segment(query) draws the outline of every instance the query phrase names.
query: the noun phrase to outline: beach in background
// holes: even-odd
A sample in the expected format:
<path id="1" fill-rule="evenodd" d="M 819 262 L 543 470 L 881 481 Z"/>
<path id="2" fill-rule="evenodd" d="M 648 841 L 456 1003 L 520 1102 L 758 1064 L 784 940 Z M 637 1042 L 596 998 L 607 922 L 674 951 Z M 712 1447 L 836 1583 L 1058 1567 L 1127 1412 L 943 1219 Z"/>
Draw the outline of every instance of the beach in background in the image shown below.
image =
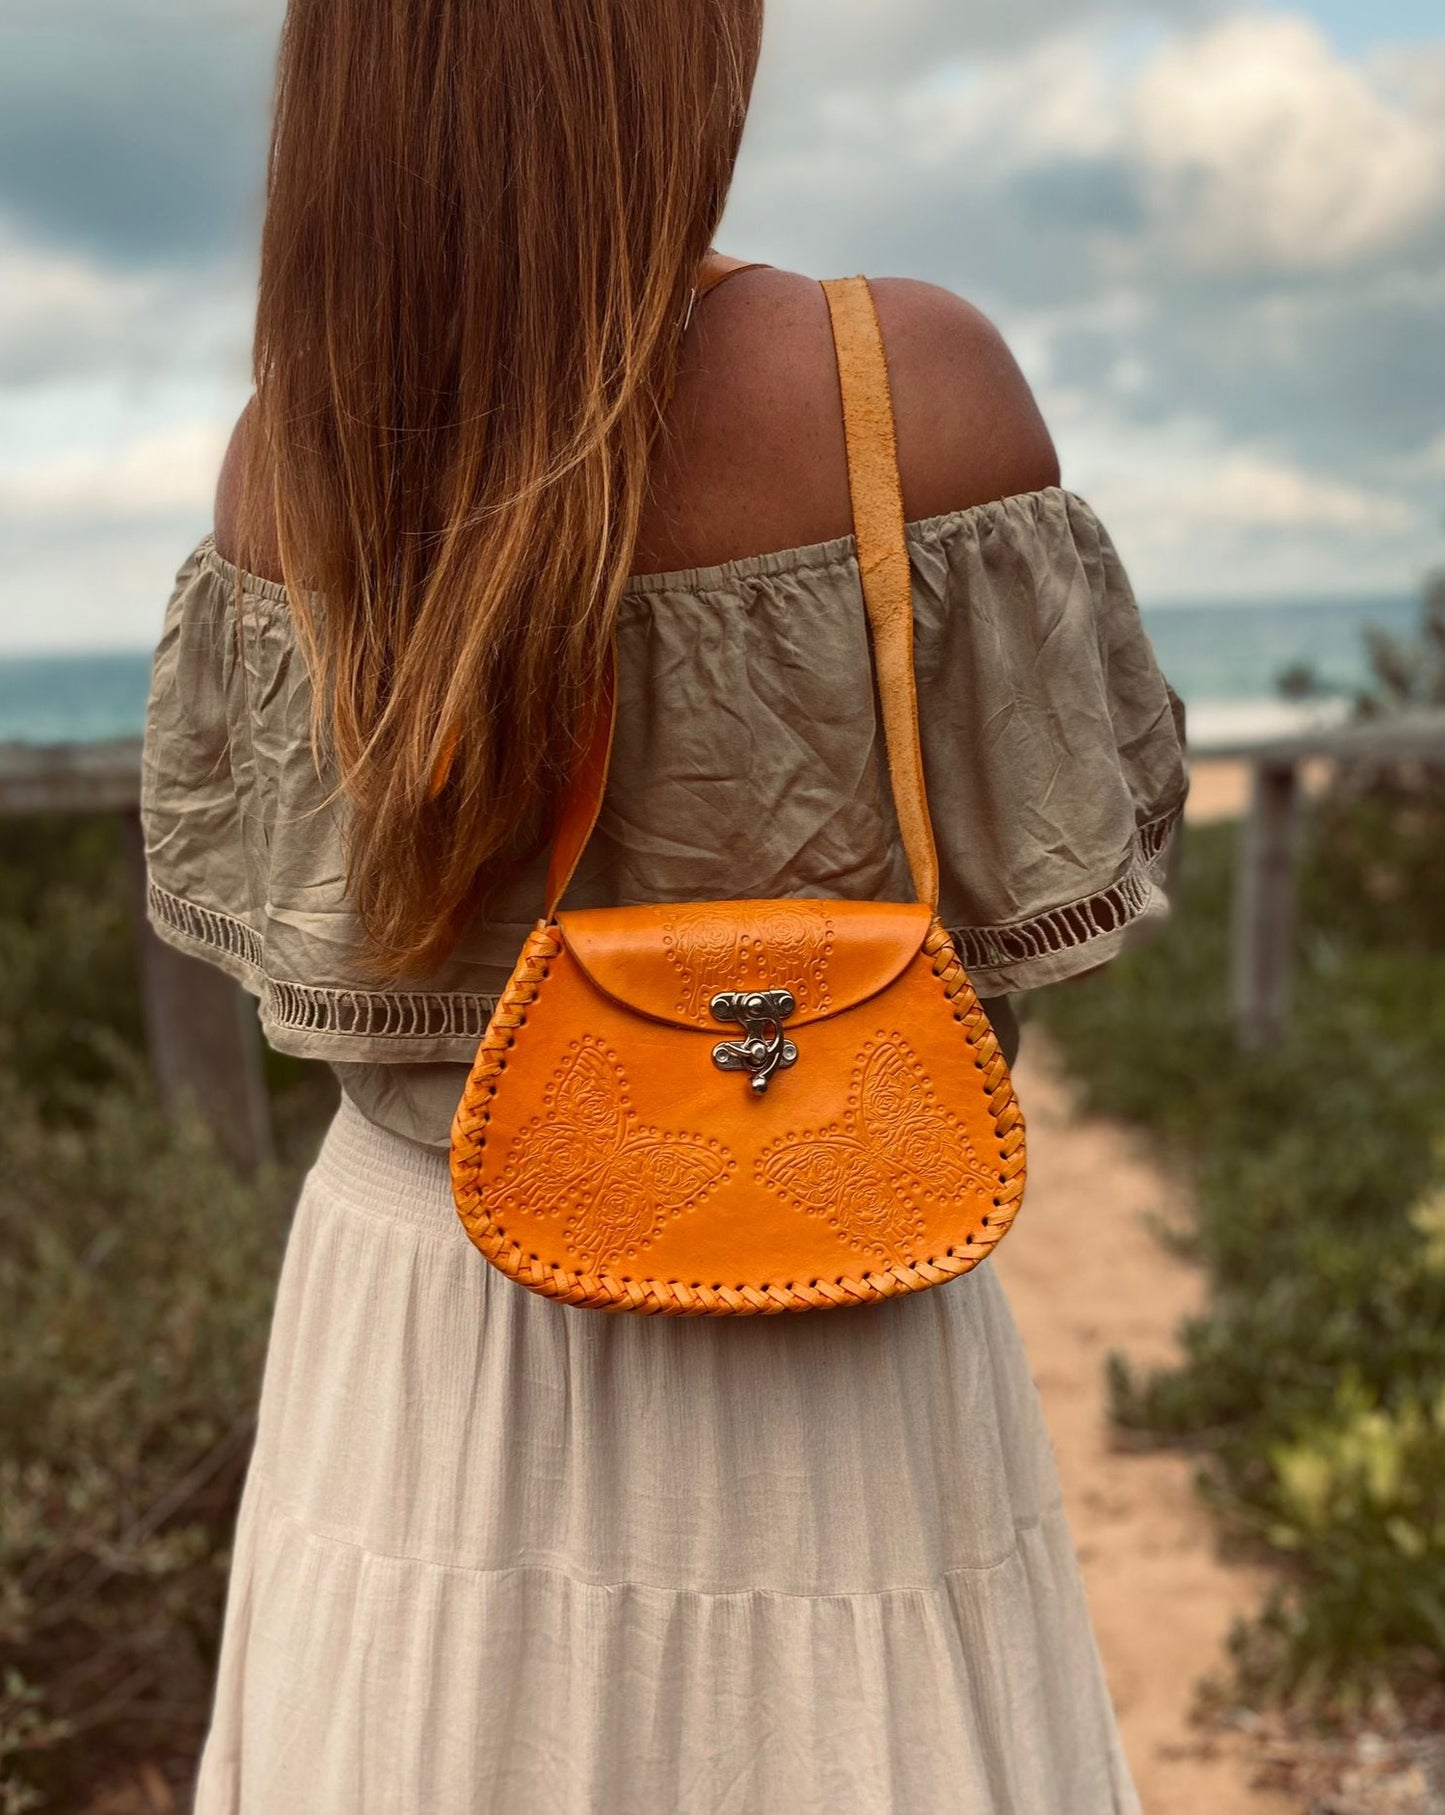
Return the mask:
<path id="1" fill-rule="evenodd" d="M 1219 746 L 1286 733 L 1307 723 L 1344 714 L 1352 692 L 1366 681 L 1368 631 L 1406 637 L 1417 623 L 1419 601 L 1407 594 L 1380 598 L 1308 599 L 1252 604 L 1206 602 L 1145 607 L 1143 615 L 1163 670 L 1188 707 L 1190 747 L 1202 757 Z M 0 742 L 43 744 L 98 741 L 140 734 L 143 722 L 151 654 L 143 649 L 84 654 L 0 656 Z M 1309 703 L 1279 697 L 1279 677 L 1307 667 L 1321 690 Z"/>

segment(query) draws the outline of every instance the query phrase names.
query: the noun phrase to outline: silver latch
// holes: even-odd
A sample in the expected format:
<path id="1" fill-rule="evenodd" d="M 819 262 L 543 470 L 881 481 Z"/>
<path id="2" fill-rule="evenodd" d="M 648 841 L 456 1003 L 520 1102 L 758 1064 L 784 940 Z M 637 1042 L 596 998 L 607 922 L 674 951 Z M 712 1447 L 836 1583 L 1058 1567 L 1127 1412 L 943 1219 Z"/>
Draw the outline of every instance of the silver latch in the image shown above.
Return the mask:
<path id="1" fill-rule="evenodd" d="M 754 992 L 725 992 L 714 996 L 709 1007 L 716 1020 L 740 1025 L 744 1032 L 741 1040 L 720 1042 L 713 1050 L 713 1062 L 722 1070 L 747 1072 L 752 1090 L 763 1094 L 776 1071 L 792 1067 L 799 1057 L 796 1045 L 784 1035 L 782 1023 L 797 1010 L 794 996 L 786 990 Z"/>

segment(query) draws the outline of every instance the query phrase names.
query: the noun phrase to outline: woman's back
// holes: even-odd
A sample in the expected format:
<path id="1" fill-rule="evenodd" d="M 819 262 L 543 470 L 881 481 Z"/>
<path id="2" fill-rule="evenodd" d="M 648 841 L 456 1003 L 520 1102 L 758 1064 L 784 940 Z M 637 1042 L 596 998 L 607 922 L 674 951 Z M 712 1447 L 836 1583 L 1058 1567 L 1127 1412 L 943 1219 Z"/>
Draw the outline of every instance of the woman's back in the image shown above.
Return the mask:
<path id="1" fill-rule="evenodd" d="M 621 709 L 605 811 L 569 898 L 575 906 L 794 894 L 902 898 L 909 886 L 889 792 L 855 552 L 838 378 L 823 290 L 811 281 L 756 268 L 732 277 L 695 312 L 632 578 L 618 609 Z M 1124 573 L 1088 505 L 1059 489 L 1052 447 L 1021 376 L 993 329 L 965 304 L 924 284 L 878 285 L 898 427 L 913 580 L 921 738 L 941 864 L 941 913 L 1012 1051 L 1011 994 L 1105 962 L 1131 925 L 1158 905 L 1163 847 L 1179 811 L 1184 776 L 1172 703 L 1150 657 Z M 540 905 L 545 850 L 490 868 L 484 895 L 443 963 L 389 984 L 366 975 L 356 914 L 346 895 L 346 815 L 311 762 L 312 692 L 281 583 L 225 564 L 242 461 L 234 446 L 219 493 L 217 547 L 204 546 L 178 588 L 157 667 L 151 743 L 169 754 L 151 764 L 152 913 L 167 935 L 225 963 L 260 996 L 267 1035 L 287 1051 L 331 1061 L 372 1119 L 425 1144 L 444 1147 L 464 1071 Z"/>
<path id="2" fill-rule="evenodd" d="M 813 280 L 769 267 L 751 267 L 725 282 L 698 306 L 683 344 L 682 365 L 654 464 L 652 488 L 632 564 L 638 574 L 688 570 L 832 541 L 852 534 L 852 519 L 836 364 L 824 293 Z M 1058 459 L 1031 393 L 1000 335 L 976 309 L 944 290 L 910 280 L 876 280 L 873 286 L 890 362 L 906 516 L 915 522 L 1058 484 Z M 216 509 L 216 545 L 225 558 L 237 558 L 248 419 L 243 417 L 223 468 Z M 253 565 L 265 578 L 281 578 L 275 538 Z"/>

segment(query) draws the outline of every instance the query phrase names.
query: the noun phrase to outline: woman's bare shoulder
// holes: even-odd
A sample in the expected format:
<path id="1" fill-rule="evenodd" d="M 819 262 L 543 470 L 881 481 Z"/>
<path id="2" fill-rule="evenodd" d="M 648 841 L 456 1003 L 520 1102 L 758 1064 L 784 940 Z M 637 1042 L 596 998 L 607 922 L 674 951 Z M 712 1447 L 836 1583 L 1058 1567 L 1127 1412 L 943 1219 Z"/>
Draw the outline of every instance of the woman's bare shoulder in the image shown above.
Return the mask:
<path id="1" fill-rule="evenodd" d="M 927 517 L 1057 485 L 1060 477 L 1057 453 L 1030 386 L 999 330 L 976 306 L 943 288 L 909 279 L 883 279 L 873 285 L 890 360 L 906 493 L 914 494 L 909 517 Z"/>
<path id="2" fill-rule="evenodd" d="M 776 548 L 810 545 L 849 534 L 851 517 L 838 380 L 826 299 L 820 284 L 798 274 L 769 268 L 739 275 L 706 300 L 686 350 L 682 377 L 642 539 L 639 566 L 650 570 L 706 565 Z M 906 513 L 913 522 L 1059 483 L 1055 449 L 1029 387 L 1000 333 L 977 308 L 942 288 L 913 280 L 871 280 L 889 358 Z"/>
<path id="3" fill-rule="evenodd" d="M 281 578 L 280 554 L 273 528 L 261 535 L 259 546 L 242 548 L 242 520 L 243 492 L 248 468 L 250 435 L 253 431 L 254 404 L 248 402 L 234 427 L 223 461 L 217 487 L 214 510 L 214 537 L 217 551 L 223 558 L 241 563 L 262 577 L 277 580 Z"/>
<path id="4" fill-rule="evenodd" d="M 852 527 L 839 390 L 826 299 L 817 281 L 770 267 L 746 272 L 723 286 L 700 307 L 684 351 L 681 379 L 657 462 L 637 553 L 638 571 L 687 569 L 844 537 Z M 1058 484 L 1058 456 L 1026 380 L 998 330 L 977 308 L 943 288 L 910 279 L 884 278 L 871 280 L 889 358 L 906 513 L 913 522 Z M 221 470 L 214 507 L 217 551 L 270 579 L 281 577 L 275 536 L 242 551 L 241 507 L 253 413 L 249 404 L 236 424 Z"/>

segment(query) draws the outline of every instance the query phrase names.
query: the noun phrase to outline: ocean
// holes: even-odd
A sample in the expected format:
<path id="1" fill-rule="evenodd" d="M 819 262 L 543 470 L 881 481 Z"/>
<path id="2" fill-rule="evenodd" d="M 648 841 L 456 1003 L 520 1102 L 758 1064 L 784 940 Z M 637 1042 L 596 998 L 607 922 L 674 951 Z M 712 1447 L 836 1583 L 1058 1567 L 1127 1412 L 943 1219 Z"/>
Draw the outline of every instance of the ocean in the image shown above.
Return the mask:
<path id="1" fill-rule="evenodd" d="M 102 741 L 138 735 L 142 729 L 150 669 L 150 653 L 143 650 L 68 655 L 0 656 L 0 742 L 43 744 Z"/>
<path id="2" fill-rule="evenodd" d="M 1407 637 L 1417 621 L 1418 601 L 1406 595 L 1396 597 L 1294 601 L 1262 604 L 1173 604 L 1144 609 L 1144 618 L 1163 669 L 1190 709 L 1191 740 L 1197 747 L 1285 730 L 1298 721 L 1300 709 L 1280 700 L 1275 685 L 1281 672 L 1301 664 L 1310 666 L 1327 692 L 1342 701 L 1368 678 L 1365 632 L 1371 628 Z M 46 744 L 96 741 L 138 735 L 142 729 L 150 660 L 145 650 L 0 658 L 0 741 Z"/>
<path id="3" fill-rule="evenodd" d="M 1300 599 L 1286 602 L 1168 605 L 1144 609 L 1143 616 L 1163 671 L 1187 704 L 1191 746 L 1206 750 L 1210 745 L 1283 734 L 1305 722 L 1344 715 L 1352 694 L 1370 680 L 1367 633 L 1374 631 L 1409 640 L 1419 624 L 1419 598 L 1407 594 L 1370 598 Z M 1281 699 L 1277 682 L 1288 670 L 1311 669 L 1326 705 L 1302 705 Z"/>

